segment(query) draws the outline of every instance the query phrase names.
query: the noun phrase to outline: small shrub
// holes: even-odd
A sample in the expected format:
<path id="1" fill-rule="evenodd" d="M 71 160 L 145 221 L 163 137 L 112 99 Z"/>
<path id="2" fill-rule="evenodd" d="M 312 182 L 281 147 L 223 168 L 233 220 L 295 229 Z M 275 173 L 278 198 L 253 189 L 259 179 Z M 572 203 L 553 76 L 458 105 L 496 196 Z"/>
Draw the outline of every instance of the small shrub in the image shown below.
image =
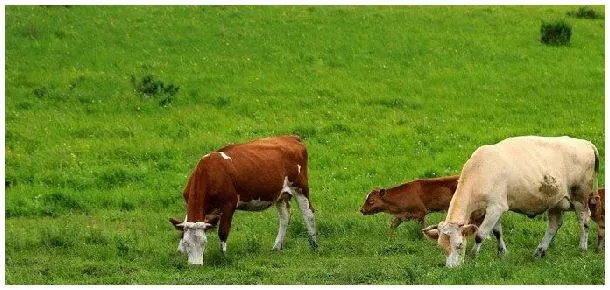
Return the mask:
<path id="1" fill-rule="evenodd" d="M 561 46 L 561 45 L 565 46 L 569 45 L 572 31 L 571 25 L 565 21 L 560 20 L 553 22 L 544 22 L 541 26 L 541 42 L 545 44 L 550 45 Z"/>
<path id="2" fill-rule="evenodd" d="M 578 10 L 574 12 L 575 11 L 568 12 L 568 15 L 576 18 L 583 19 L 604 19 L 603 15 L 592 8 L 588 6 L 581 6 Z"/>
<path id="3" fill-rule="evenodd" d="M 135 76 L 131 75 L 131 81 L 134 88 L 136 92 L 142 96 L 146 97 L 150 97 L 159 99 L 159 105 L 164 107 L 169 105 L 173 101 L 174 97 L 179 90 L 179 86 L 172 84 L 167 84 L 152 75 L 148 74 L 137 80 Z"/>

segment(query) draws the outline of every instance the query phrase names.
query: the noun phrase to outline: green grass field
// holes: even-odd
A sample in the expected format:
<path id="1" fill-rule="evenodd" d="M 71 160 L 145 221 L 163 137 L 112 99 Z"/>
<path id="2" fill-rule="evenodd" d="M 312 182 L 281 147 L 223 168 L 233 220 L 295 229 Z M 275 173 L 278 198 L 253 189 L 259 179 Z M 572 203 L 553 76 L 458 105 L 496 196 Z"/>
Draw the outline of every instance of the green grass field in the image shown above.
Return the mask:
<path id="1" fill-rule="evenodd" d="M 509 254 L 504 260 L 495 257 L 495 239 L 488 239 L 477 258 L 468 257 L 461 268 L 445 269 L 443 252 L 420 234 L 415 222 L 402 224 L 391 238 L 387 236 L 388 215 L 362 216 L 357 210 L 372 187 L 389 187 L 416 178 L 456 174 L 476 147 L 520 135 L 571 136 L 591 140 L 604 154 L 604 19 L 577 19 L 566 15 L 576 6 L 446 7 L 252 7 L 6 6 L 5 207 L 5 284 L 604 284 L 604 255 L 595 252 L 597 228 L 591 223 L 588 253 L 578 250 L 578 230 L 573 212 L 568 214 L 545 259 L 537 260 L 531 257 L 546 229 L 546 216 L 530 218 L 509 212 L 502 220 Z M 311 199 L 316 210 L 319 250 L 311 252 L 300 213 L 294 205 L 284 251 L 270 252 L 279 224 L 275 208 L 260 213 L 238 212 L 234 218 L 226 257 L 221 256 L 216 233 L 211 233 L 203 267 L 187 265 L 186 257 L 176 253 L 179 235 L 167 220 L 168 216 L 184 217 L 185 205 L 181 195 L 187 176 L 201 156 L 224 145 L 269 136 L 296 133 L 303 137 L 309 151 Z M 568 47 L 544 46 L 539 40 L 542 20 L 566 19 L 572 26 L 572 41 Z M 180 87 L 177 93 L 140 94 L 136 84 L 149 74 L 164 84 Z M 443 212 L 427 216 L 427 225 L 441 221 Z M 605 172 L 602 161 L 600 184 Z"/>

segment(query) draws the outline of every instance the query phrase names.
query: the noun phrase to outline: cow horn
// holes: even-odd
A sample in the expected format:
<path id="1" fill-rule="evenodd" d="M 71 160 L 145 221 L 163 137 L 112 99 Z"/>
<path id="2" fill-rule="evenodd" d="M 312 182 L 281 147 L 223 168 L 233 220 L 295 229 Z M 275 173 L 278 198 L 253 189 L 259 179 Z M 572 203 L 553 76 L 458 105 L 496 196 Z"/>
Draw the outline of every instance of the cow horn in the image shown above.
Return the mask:
<path id="1" fill-rule="evenodd" d="M 184 226 L 184 223 L 180 221 L 173 217 L 170 217 L 169 220 L 177 230 L 183 230 Z"/>

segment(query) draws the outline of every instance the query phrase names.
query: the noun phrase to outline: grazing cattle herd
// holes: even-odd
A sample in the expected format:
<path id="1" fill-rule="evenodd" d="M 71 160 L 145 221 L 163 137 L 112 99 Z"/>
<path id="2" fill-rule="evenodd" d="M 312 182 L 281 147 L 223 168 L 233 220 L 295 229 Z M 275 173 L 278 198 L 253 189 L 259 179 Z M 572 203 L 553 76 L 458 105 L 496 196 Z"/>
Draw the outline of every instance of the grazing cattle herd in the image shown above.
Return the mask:
<path id="1" fill-rule="evenodd" d="M 404 221 L 416 220 L 425 236 L 435 241 L 445 254 L 447 268 L 463 264 L 467 238 L 474 235 L 475 244 L 471 254 L 476 255 L 487 236 L 492 232 L 498 241 L 498 255 L 505 255 L 507 251 L 502 235 L 501 216 L 508 210 L 532 217 L 548 211 L 548 223 L 546 233 L 534 253 L 534 257 L 543 257 L 563 221 L 563 211 L 575 211 L 580 231 L 579 247 L 583 250 L 587 250 L 588 224 L 590 217 L 598 226 L 598 251 L 604 251 L 604 188 L 598 188 L 599 158 L 597 148 L 589 141 L 567 137 L 548 137 L 524 136 L 506 139 L 494 145 L 484 145 L 478 148 L 465 163 L 460 175 L 437 178 L 419 179 L 386 189 L 375 188 L 368 194 L 359 212 L 366 215 L 384 212 L 394 216 L 390 226 L 390 233 Z M 233 215 L 236 210 L 260 211 L 275 205 L 279 214 L 279 230 L 272 250 L 282 250 L 290 215 L 290 199 L 295 197 L 309 235 L 309 244 L 312 249 L 317 248 L 314 210 L 310 202 L 308 180 L 308 151 L 299 136 L 281 136 L 256 140 L 246 143 L 226 146 L 203 156 L 191 174 L 183 193 L 187 211 L 183 222 L 173 217 L 169 220 L 182 234 L 177 251 L 186 253 L 190 264 L 202 264 L 207 241 L 206 232 L 217 224 L 221 251 L 225 253 Z M 436 225 L 425 227 L 426 213 L 448 211 L 445 220 Z"/>

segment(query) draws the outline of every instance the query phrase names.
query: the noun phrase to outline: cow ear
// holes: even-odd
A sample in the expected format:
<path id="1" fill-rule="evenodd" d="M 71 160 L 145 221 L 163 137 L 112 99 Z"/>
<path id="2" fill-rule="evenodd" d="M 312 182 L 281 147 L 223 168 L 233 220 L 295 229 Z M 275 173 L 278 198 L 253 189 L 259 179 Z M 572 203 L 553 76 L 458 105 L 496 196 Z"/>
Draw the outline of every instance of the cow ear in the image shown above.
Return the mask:
<path id="1" fill-rule="evenodd" d="M 203 227 L 204 231 L 210 230 L 209 229 L 213 228 L 214 225 L 206 222 L 204 222 L 204 229 Z"/>
<path id="2" fill-rule="evenodd" d="M 437 225 L 433 225 L 426 228 L 422 229 L 422 233 L 429 239 L 434 241 L 438 240 L 439 234 L 438 226 Z"/>
<path id="3" fill-rule="evenodd" d="M 169 220 L 177 230 L 181 230 L 182 231 L 184 230 L 184 226 L 183 222 L 180 221 L 173 217 L 170 217 Z"/>
<path id="4" fill-rule="evenodd" d="M 220 216 L 218 215 L 206 215 L 204 222 L 208 223 L 212 225 L 212 227 L 216 226 L 220 219 Z"/>
<path id="5" fill-rule="evenodd" d="M 478 228 L 477 226 L 473 224 L 469 224 L 469 225 L 462 226 L 460 229 L 463 236 L 466 237 L 470 236 L 477 232 Z"/>
<path id="6" fill-rule="evenodd" d="M 380 196 L 383 197 L 385 195 L 386 191 L 386 190 L 382 188 L 379 192 L 380 192 Z"/>

